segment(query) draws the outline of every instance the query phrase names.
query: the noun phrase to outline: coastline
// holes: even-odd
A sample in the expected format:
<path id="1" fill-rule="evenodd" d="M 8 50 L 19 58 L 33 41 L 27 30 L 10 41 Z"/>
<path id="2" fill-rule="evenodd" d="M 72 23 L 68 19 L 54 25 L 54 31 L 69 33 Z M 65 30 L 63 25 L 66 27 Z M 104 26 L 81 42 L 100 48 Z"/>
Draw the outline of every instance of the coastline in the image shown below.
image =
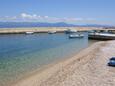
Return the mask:
<path id="1" fill-rule="evenodd" d="M 71 29 L 79 31 L 85 31 L 98 30 L 115 30 L 110 28 L 108 29 L 99 28 L 93 27 L 35 27 L 37 28 L 33 27 L 29 27 L 31 28 L 0 28 L 0 35 L 5 34 L 25 34 L 27 32 L 40 33 L 48 33 L 50 31 L 56 31 L 57 33 L 61 33 L 65 31 L 66 30 Z"/>
<path id="2" fill-rule="evenodd" d="M 11 58 L 10 57 L 10 62 L 7 58 L 5 62 L 3 60 L 2 62 L 2 53 L 1 56 L 0 63 L 5 63 L 3 64 L 1 64 L 0 69 L 1 67 L 0 72 L 1 77 L 0 82 L 0 86 L 10 86 L 8 85 L 14 82 L 19 81 L 24 78 L 30 76 L 30 74 L 32 74 L 37 71 L 39 71 L 39 67 L 40 68 L 48 64 L 52 64 L 50 63 L 63 59 L 68 58 L 73 56 L 83 48 L 87 47 L 89 43 L 88 42 L 87 38 L 85 36 L 85 40 L 80 39 L 80 42 L 79 39 L 72 40 L 68 39 L 67 35 L 63 33 L 59 33 L 61 34 L 55 34 L 51 35 L 47 34 L 31 35 L 27 36 L 23 35 L 4 35 L 0 37 L 2 38 L 6 37 L 5 38 L 3 41 L 4 44 L 1 45 L 1 48 L 5 46 L 7 51 L 8 50 L 11 51 L 13 47 L 15 50 L 15 52 L 13 51 L 9 53 L 4 53 L 4 55 L 3 57 L 7 57 L 7 54 L 9 54 Z M 44 42 L 43 45 L 46 45 L 44 46 L 40 46 L 43 44 L 40 43 Z M 38 49 L 40 48 L 44 48 L 40 51 Z M 27 53 L 23 53 L 24 50 L 25 52 L 27 49 Z M 45 40 L 41 38 L 43 38 L 48 38 Z M 22 53 L 17 53 L 21 51 L 22 52 Z M 8 43 L 8 41 L 13 43 Z M 23 49 L 26 47 L 27 45 L 27 48 L 25 49 Z M 34 50 L 35 48 L 35 52 L 33 52 Z M 20 46 L 21 48 L 21 50 L 20 51 Z M 20 39 L 19 40 L 19 41 L 16 40 Z M 11 48 L 11 49 L 9 48 L 10 46 Z M 13 56 L 16 55 L 16 57 Z M 82 32 L 85 33 L 87 32 Z M 38 40 L 41 39 L 43 40 Z M 53 41 L 48 41 L 51 40 Z M 15 45 L 16 47 L 13 46 Z M 51 54 L 49 53 L 52 52 Z M 24 42 L 24 46 L 23 44 Z M 56 43 L 56 47 L 55 45 Z M 11 46 L 12 44 L 12 48 Z M 68 49 L 68 53 L 67 51 Z M 8 66 L 7 64 L 8 62 Z M 5 65 L 5 68 L 4 66 Z"/>
<path id="3" fill-rule="evenodd" d="M 65 60 L 63 60 L 54 64 L 51 64 L 46 67 L 45 67 L 39 71 L 34 73 L 29 76 L 22 79 L 17 82 L 12 84 L 11 86 L 77 86 L 85 86 L 83 85 L 90 86 L 104 86 L 102 85 L 110 86 L 114 86 L 115 84 L 114 78 L 115 74 L 112 72 L 115 72 L 115 69 L 111 68 L 106 65 L 109 58 L 115 55 L 114 52 L 115 54 L 114 48 L 115 50 L 115 41 L 106 41 L 104 42 L 99 42 L 95 43 L 87 48 L 83 50 L 76 55 L 72 57 Z"/>

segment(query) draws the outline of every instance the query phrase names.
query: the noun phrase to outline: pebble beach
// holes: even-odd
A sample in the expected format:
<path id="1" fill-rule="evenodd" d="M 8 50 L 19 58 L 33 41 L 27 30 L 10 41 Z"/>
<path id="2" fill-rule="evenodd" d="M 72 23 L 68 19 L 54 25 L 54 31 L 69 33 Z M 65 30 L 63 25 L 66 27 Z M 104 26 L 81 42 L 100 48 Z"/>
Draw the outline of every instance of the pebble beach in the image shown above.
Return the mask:
<path id="1" fill-rule="evenodd" d="M 24 78 L 19 81 L 12 84 L 10 85 L 13 86 L 115 86 L 115 68 L 107 66 L 107 64 L 109 60 L 112 56 L 115 56 L 115 41 L 101 41 L 103 42 L 99 42 L 95 43 L 87 48 L 81 51 L 81 52 L 74 56 L 70 58 L 63 61 L 61 61 L 55 64 L 50 65 L 41 71 L 39 71 L 30 75 L 30 76 Z"/>

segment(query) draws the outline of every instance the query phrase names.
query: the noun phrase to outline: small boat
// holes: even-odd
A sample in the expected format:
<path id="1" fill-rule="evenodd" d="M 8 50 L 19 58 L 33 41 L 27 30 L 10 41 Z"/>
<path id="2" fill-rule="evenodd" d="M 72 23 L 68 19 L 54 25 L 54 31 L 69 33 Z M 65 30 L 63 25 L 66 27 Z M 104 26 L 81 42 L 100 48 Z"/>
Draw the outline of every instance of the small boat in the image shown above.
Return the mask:
<path id="1" fill-rule="evenodd" d="M 74 34 L 76 35 L 73 34 L 68 36 L 70 37 L 68 38 L 83 38 L 85 36 L 82 34 Z"/>
<path id="2" fill-rule="evenodd" d="M 52 34 L 56 33 L 56 31 L 48 31 L 48 34 Z"/>
<path id="3" fill-rule="evenodd" d="M 78 31 L 74 29 L 69 29 L 64 32 L 67 34 L 76 33 Z"/>
<path id="4" fill-rule="evenodd" d="M 35 32 L 24 32 L 27 34 L 33 34 Z"/>

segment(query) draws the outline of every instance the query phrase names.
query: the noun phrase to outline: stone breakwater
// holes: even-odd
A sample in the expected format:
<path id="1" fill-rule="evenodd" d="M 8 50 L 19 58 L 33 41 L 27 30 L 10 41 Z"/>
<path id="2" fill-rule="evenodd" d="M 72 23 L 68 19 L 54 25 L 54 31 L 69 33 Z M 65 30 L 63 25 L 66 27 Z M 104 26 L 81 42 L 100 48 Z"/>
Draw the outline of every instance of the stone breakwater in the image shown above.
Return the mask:
<path id="1" fill-rule="evenodd" d="M 48 33 L 46 32 L 50 31 L 63 32 L 68 29 L 73 29 L 79 31 L 83 31 L 96 30 L 101 30 L 102 28 L 88 27 L 39 27 L 37 28 L 0 28 L 0 34 L 19 34 L 28 32 L 41 33 Z M 108 30 L 110 30 L 109 28 Z"/>

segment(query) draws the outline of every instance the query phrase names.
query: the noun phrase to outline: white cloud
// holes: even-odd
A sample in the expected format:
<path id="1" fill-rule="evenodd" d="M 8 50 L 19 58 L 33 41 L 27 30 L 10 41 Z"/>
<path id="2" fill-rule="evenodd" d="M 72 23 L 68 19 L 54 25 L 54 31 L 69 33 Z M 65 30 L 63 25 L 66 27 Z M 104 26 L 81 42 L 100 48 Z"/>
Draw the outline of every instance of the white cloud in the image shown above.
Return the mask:
<path id="1" fill-rule="evenodd" d="M 44 18 L 50 18 L 48 16 L 44 16 Z"/>
<path id="2" fill-rule="evenodd" d="M 76 21 L 80 21 L 85 19 L 81 18 L 64 18 L 65 21 L 74 21 L 72 22 Z"/>
<path id="3" fill-rule="evenodd" d="M 33 19 L 39 18 L 41 16 L 37 16 L 36 14 L 31 15 L 26 13 L 21 13 L 20 15 L 22 18 Z"/>
<path id="4" fill-rule="evenodd" d="M 93 20 L 95 21 L 95 19 L 93 18 L 64 18 L 52 17 L 46 16 L 42 16 L 35 14 L 21 13 L 20 15 L 14 16 L 8 16 L 0 17 L 0 21 L 24 21 L 37 22 L 82 22 L 86 21 L 84 22 L 88 21 L 89 22 Z"/>
<path id="5" fill-rule="evenodd" d="M 57 22 L 74 22 L 87 20 L 88 19 L 78 18 L 61 18 L 53 17 L 45 16 L 41 16 L 36 14 L 32 14 L 22 13 L 20 14 L 21 18 L 22 18 L 26 20 L 30 19 L 28 20 L 32 19 L 30 20 L 36 20 L 34 21 L 39 20 L 44 21 Z M 88 21 L 90 19 L 89 17 Z"/>

